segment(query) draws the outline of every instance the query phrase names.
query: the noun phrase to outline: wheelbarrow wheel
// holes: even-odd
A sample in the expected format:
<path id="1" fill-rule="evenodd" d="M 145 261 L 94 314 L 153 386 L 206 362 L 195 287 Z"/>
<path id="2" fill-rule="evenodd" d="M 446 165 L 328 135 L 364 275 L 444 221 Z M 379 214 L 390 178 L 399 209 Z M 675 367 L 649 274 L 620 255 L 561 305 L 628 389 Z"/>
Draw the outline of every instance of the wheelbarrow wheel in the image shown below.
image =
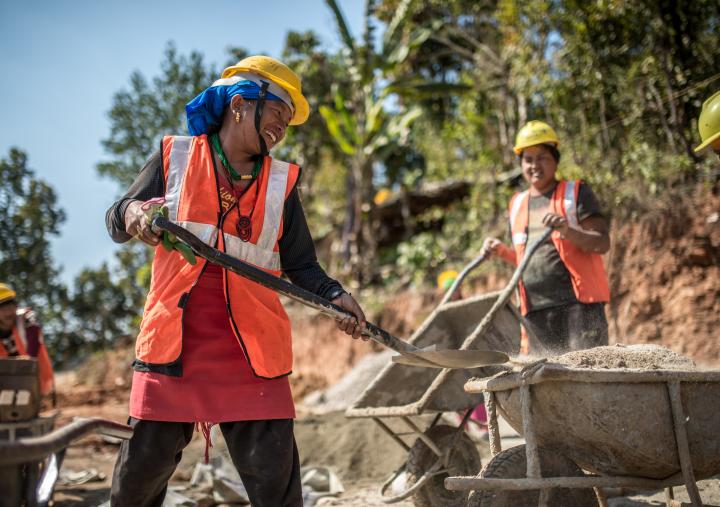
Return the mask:
<path id="1" fill-rule="evenodd" d="M 504 491 L 500 490 L 479 490 L 471 493 L 468 503 L 468 507 L 537 507 L 539 498 L 539 490 Z M 481 477 L 505 479 L 518 478 L 525 478 L 527 466 L 525 444 L 502 451 L 489 461 L 481 473 Z M 542 477 L 581 477 L 586 475 L 574 462 L 558 453 L 552 452 L 546 449 L 538 448 Z M 548 504 L 555 507 L 598 506 L 597 498 L 592 488 L 587 489 L 553 488 L 550 492 Z"/>
<path id="2" fill-rule="evenodd" d="M 424 432 L 442 452 L 451 446 L 458 431 L 460 431 L 454 447 L 450 452 L 447 469 L 443 472 L 433 476 L 411 497 L 415 507 L 465 507 L 467 500 L 467 492 L 448 491 L 444 486 L 445 478 L 451 476 L 476 474 L 481 465 L 480 456 L 475 445 L 465 432 L 454 427 L 445 425 L 437 425 Z M 410 485 L 415 483 L 438 462 L 438 456 L 419 438 L 410 450 L 407 463 L 408 481 Z"/>

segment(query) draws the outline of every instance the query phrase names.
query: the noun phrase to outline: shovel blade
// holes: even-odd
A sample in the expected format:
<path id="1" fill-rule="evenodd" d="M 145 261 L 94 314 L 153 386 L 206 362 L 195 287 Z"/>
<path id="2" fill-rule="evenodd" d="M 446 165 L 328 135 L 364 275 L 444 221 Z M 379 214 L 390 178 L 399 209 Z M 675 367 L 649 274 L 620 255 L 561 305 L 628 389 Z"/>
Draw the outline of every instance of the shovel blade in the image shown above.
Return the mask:
<path id="1" fill-rule="evenodd" d="M 408 355 L 404 355 L 392 356 L 392 361 L 399 364 L 415 366 L 442 368 L 465 369 L 469 369 L 498 364 L 502 364 L 508 361 L 510 357 L 505 353 L 500 351 L 486 350 L 435 350 L 421 349 L 423 350 L 413 352 L 412 356 Z"/>

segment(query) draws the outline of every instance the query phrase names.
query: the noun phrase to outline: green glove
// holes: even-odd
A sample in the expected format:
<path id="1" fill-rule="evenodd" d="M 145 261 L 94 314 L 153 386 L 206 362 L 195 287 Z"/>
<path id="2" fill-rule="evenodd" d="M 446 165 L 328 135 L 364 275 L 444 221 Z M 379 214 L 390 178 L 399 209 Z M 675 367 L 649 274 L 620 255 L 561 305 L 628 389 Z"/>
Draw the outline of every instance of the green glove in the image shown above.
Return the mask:
<path id="1" fill-rule="evenodd" d="M 179 241 L 175 235 L 167 231 L 163 231 L 162 240 L 163 247 L 169 252 L 176 249 L 189 264 L 194 265 L 197 263 L 194 253 L 188 245 Z M 159 204 L 150 206 L 146 212 L 149 221 L 151 221 L 153 216 L 161 215 L 168 219 L 168 211 L 167 207 Z"/>

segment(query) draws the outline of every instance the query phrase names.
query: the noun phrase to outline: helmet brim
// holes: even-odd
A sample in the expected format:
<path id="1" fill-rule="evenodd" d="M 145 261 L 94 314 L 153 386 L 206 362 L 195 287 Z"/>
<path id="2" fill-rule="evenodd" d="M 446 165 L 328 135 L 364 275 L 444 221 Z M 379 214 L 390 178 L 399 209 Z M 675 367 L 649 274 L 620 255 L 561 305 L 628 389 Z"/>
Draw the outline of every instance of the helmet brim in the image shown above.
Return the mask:
<path id="1" fill-rule="evenodd" d="M 304 96 L 297 88 L 286 81 L 276 76 L 271 75 L 255 67 L 235 65 L 227 68 L 223 71 L 221 78 L 226 78 L 241 72 L 249 72 L 269 79 L 282 88 L 289 94 L 294 106 L 294 113 L 288 125 L 299 125 L 305 123 L 308 119 L 310 110 L 308 101 Z"/>
<path id="2" fill-rule="evenodd" d="M 697 153 L 702 151 L 708 147 L 711 144 L 717 140 L 720 139 L 720 131 L 715 134 L 707 139 L 694 149 L 694 152 Z"/>
<path id="3" fill-rule="evenodd" d="M 552 145 L 554 145 L 557 149 L 559 146 L 559 142 L 553 141 L 544 141 L 542 142 L 541 142 L 530 144 L 519 146 L 515 146 L 514 145 L 513 150 L 516 155 L 521 155 L 522 151 L 533 146 L 539 146 L 547 144 Z"/>

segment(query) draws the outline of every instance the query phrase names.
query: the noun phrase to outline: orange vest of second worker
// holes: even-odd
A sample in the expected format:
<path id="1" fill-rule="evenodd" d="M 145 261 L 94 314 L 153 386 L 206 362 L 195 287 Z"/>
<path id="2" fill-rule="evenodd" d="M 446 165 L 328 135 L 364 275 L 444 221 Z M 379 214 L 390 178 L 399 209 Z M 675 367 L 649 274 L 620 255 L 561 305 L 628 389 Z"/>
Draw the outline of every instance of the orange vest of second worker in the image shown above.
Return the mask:
<path id="1" fill-rule="evenodd" d="M 551 239 L 570 275 L 575 295 L 581 303 L 609 302 L 609 287 L 601 254 L 583 251 L 568 240 L 562 239 L 558 230 L 551 233 Z M 528 239 L 529 211 L 530 192 L 527 190 L 514 195 L 510 202 L 509 217 L 513 244 L 515 251 L 515 259 L 518 265 L 523 256 Z M 568 181 L 560 180 L 557 185 L 552 197 L 549 212 L 564 216 L 572 228 L 580 228 L 577 216 L 577 200 L 581 181 Z M 524 287 L 521 282 L 519 286 L 522 315 L 528 314 L 526 295 Z"/>
<path id="2" fill-rule="evenodd" d="M 42 339 L 42 334 L 40 331 L 37 356 L 40 386 L 40 391 L 42 395 L 46 395 L 52 392 L 54 383 L 54 375 L 51 361 L 47 350 Z M 25 318 L 21 313 L 16 318 L 16 324 L 12 332 L 12 338 L 19 356 L 28 356 L 28 346 L 26 336 Z M 0 357 L 9 357 L 8 352 L 0 341 Z"/>
<path id="3" fill-rule="evenodd" d="M 238 203 L 223 218 L 218 181 L 211 148 L 206 135 L 192 137 L 182 136 L 166 136 L 161 144 L 166 193 L 165 197 L 170 220 L 187 229 L 207 244 L 276 276 L 280 275 L 279 239 L 282 235 L 284 205 L 299 176 L 299 166 L 265 157 L 259 177 L 240 198 Z M 255 375 L 264 378 L 275 378 L 290 374 L 292 367 L 291 329 L 288 317 L 276 293 L 227 270 L 223 270 L 224 288 L 231 326 Z M 136 358 L 152 367 L 176 364 L 181 359 L 184 306 L 207 261 L 200 259 L 193 267 L 175 249 L 169 252 L 159 245 L 155 250 L 151 284 L 136 345 Z M 248 241 L 240 240 L 237 228 L 241 215 L 251 220 L 251 234 Z"/>

